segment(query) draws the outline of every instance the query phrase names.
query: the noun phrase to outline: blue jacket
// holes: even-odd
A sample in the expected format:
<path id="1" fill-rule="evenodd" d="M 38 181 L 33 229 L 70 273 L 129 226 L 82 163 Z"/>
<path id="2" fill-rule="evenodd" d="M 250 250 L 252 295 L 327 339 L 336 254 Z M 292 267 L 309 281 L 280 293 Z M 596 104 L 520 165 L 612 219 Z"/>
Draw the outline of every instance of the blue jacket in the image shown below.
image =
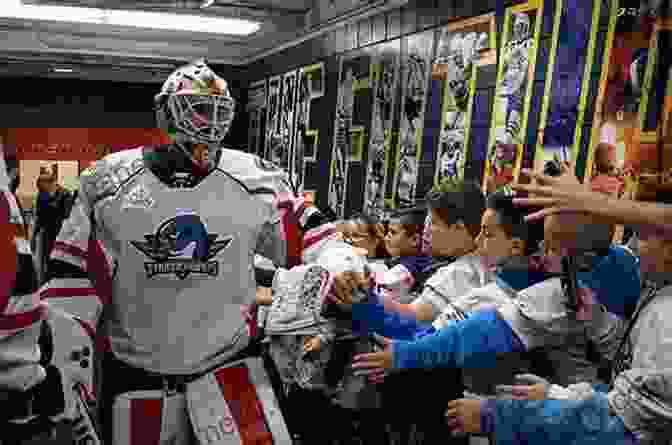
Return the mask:
<path id="1" fill-rule="evenodd" d="M 417 368 L 451 367 L 470 368 L 495 367 L 498 354 L 510 352 L 523 352 L 525 347 L 506 321 L 501 318 L 495 309 L 481 310 L 471 313 L 466 320 L 461 320 L 450 324 L 440 331 L 434 332 L 431 326 L 399 313 L 387 311 L 378 300 L 374 292 L 369 292 L 369 302 L 353 305 L 353 317 L 360 329 L 366 332 L 374 332 L 400 341 L 394 343 L 394 367 L 398 369 Z M 601 258 L 590 273 L 581 274 L 579 281 L 595 290 L 599 300 L 612 313 L 623 316 L 628 314 L 632 305 L 636 304 L 639 294 L 639 282 L 638 261 L 622 248 L 612 248 L 607 256 Z M 520 283 L 516 283 L 516 287 L 520 287 Z"/>

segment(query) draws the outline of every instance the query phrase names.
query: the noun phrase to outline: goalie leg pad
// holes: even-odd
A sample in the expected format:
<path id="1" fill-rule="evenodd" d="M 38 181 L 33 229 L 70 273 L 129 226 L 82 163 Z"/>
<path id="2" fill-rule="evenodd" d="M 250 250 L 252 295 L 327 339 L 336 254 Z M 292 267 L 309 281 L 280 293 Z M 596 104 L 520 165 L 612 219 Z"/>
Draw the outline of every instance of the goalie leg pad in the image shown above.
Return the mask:
<path id="1" fill-rule="evenodd" d="M 267 374 L 261 359 L 255 357 L 228 364 L 192 382 L 187 385 L 187 405 L 191 422 L 199 445 L 291 445 L 292 441 Z"/>

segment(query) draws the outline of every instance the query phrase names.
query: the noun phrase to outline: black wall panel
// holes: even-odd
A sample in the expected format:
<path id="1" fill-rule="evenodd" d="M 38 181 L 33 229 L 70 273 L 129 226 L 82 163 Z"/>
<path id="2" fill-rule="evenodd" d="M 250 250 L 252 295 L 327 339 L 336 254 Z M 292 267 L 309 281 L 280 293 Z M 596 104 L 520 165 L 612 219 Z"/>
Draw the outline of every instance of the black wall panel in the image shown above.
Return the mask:
<path id="1" fill-rule="evenodd" d="M 524 2 L 524 0 L 411 0 L 405 7 L 367 18 L 286 50 L 250 64 L 247 68 L 246 81 L 252 82 L 320 61 L 325 61 L 326 88 L 325 92 L 328 97 L 323 100 L 324 108 L 320 113 L 323 119 L 319 129 L 318 162 L 309 166 L 306 172 L 306 189 L 317 191 L 318 205 L 326 204 L 334 125 L 337 98 L 338 58 L 343 53 L 431 28 L 442 26 L 459 18 L 479 15 L 497 10 L 503 14 L 496 19 L 497 26 L 502 26 L 504 8 Z M 496 65 L 480 67 L 475 106 L 485 110 L 479 114 L 485 122 L 473 122 L 470 145 L 478 147 L 468 151 L 476 157 L 467 160 L 465 173 L 470 177 L 482 175 L 482 166 L 487 150 L 493 94 L 496 77 Z M 420 173 L 417 185 L 417 196 L 422 197 L 432 187 L 435 161 L 433 150 L 439 144 L 441 92 L 434 92 L 434 97 L 428 98 L 428 107 L 434 106 L 436 110 L 427 109 L 423 143 L 423 151 L 420 161 Z M 354 182 L 363 180 L 365 162 L 360 167 L 355 163 L 350 164 L 348 189 L 358 189 Z M 350 197 L 350 205 L 353 209 L 360 205 L 358 198 Z M 498 46 L 500 43 L 500 34 L 496 35 Z M 478 161 L 482 165 L 477 168 Z"/>

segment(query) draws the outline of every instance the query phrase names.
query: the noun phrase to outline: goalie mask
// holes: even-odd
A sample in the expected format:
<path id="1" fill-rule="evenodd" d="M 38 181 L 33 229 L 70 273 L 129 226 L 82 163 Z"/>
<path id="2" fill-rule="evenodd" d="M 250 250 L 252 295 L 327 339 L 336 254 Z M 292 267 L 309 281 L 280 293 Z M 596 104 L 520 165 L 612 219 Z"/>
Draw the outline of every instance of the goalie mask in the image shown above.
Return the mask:
<path id="1" fill-rule="evenodd" d="M 171 136 L 174 142 L 198 165 L 202 165 L 205 161 L 195 159 L 191 149 L 198 145 L 208 146 L 208 161 L 214 162 L 217 154 L 234 118 L 235 101 L 231 95 L 226 81 L 209 68 L 204 60 L 199 60 L 176 69 L 164 83 L 160 92 L 155 98 L 158 125 Z"/>

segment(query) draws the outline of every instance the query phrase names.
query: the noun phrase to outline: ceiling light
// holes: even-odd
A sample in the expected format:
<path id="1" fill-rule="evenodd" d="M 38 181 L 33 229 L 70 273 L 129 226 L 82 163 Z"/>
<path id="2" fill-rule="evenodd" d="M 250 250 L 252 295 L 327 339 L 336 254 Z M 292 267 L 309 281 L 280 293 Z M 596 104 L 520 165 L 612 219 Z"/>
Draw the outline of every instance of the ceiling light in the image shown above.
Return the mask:
<path id="1" fill-rule="evenodd" d="M 215 0 L 204 0 L 202 4 L 201 5 L 201 9 L 205 9 L 210 7 L 211 6 L 215 3 Z"/>
<path id="2" fill-rule="evenodd" d="M 58 73 L 72 73 L 75 71 L 71 68 L 59 67 L 54 67 L 53 70 L 53 72 Z"/>
<path id="3" fill-rule="evenodd" d="M 194 15 L 174 14 L 159 12 L 119 10 L 107 10 L 96 8 L 42 5 L 30 5 L 22 4 L 20 0 L 3 0 L 11 3 L 0 8 L 0 17 L 34 20 L 89 24 L 103 24 L 164 30 L 182 31 L 244 36 L 252 34 L 259 29 L 261 23 L 240 19 L 212 17 Z"/>

